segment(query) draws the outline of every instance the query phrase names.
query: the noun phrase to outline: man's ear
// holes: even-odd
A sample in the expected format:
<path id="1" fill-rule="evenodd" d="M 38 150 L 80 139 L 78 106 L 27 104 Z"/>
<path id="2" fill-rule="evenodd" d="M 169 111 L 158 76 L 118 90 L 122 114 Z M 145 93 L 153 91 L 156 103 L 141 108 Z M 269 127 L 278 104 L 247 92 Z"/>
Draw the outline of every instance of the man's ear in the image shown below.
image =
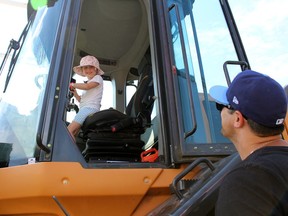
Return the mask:
<path id="1" fill-rule="evenodd" d="M 234 113 L 235 118 L 234 121 L 234 127 L 239 128 L 243 126 L 245 121 L 245 119 L 241 112 L 240 113 L 237 109 Z"/>

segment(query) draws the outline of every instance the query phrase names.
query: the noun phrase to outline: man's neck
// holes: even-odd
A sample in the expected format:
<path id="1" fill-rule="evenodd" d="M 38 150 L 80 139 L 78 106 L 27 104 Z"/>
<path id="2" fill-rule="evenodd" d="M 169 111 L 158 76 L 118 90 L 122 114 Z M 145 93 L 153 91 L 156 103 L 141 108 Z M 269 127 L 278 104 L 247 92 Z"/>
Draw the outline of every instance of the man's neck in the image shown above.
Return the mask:
<path id="1" fill-rule="evenodd" d="M 243 139 L 235 145 L 239 153 L 242 160 L 246 159 L 247 157 L 255 151 L 261 148 L 268 146 L 288 146 L 287 142 L 282 139 L 281 135 L 274 135 L 276 136 L 262 137 L 253 136 L 251 137 L 247 137 Z"/>

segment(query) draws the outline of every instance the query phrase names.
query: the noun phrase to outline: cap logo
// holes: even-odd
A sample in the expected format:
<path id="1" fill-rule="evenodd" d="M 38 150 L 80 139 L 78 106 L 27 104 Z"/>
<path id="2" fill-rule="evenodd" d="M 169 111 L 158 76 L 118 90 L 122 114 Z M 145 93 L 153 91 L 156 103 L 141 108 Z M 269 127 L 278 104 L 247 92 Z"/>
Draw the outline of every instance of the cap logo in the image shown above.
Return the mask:
<path id="1" fill-rule="evenodd" d="M 232 103 L 239 104 L 239 102 L 236 96 L 234 96 L 232 101 L 234 102 Z"/>
<path id="2" fill-rule="evenodd" d="M 284 121 L 283 117 L 282 119 L 277 119 L 276 124 L 276 125 L 280 125 L 283 124 Z"/>

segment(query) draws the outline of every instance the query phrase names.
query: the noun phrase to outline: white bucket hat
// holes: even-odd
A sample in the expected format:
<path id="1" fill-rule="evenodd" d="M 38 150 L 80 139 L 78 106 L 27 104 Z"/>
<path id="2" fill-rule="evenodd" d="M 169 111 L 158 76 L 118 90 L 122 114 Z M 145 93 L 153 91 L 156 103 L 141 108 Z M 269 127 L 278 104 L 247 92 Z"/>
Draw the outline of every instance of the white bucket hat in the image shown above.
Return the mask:
<path id="1" fill-rule="evenodd" d="M 79 75 L 82 76 L 86 76 L 83 74 L 82 67 L 85 66 L 93 66 L 98 69 L 98 73 L 96 74 L 102 75 L 105 73 L 100 69 L 99 62 L 99 61 L 93 56 L 88 55 L 88 56 L 83 57 L 80 62 L 80 65 L 78 66 L 73 67 L 73 71 Z"/>

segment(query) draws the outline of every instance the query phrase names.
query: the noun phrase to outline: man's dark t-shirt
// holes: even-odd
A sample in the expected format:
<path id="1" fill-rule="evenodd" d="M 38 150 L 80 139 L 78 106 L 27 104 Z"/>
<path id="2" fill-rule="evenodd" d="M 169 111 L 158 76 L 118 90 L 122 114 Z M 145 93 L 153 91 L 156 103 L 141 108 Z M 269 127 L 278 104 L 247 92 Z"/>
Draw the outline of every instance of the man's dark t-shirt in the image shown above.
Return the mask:
<path id="1" fill-rule="evenodd" d="M 274 147 L 265 147 L 257 150 L 244 160 L 224 178 L 220 188 L 218 199 L 216 206 L 216 216 L 235 216 L 239 215 L 248 216 L 288 215 L 288 147 L 272 146 Z"/>

